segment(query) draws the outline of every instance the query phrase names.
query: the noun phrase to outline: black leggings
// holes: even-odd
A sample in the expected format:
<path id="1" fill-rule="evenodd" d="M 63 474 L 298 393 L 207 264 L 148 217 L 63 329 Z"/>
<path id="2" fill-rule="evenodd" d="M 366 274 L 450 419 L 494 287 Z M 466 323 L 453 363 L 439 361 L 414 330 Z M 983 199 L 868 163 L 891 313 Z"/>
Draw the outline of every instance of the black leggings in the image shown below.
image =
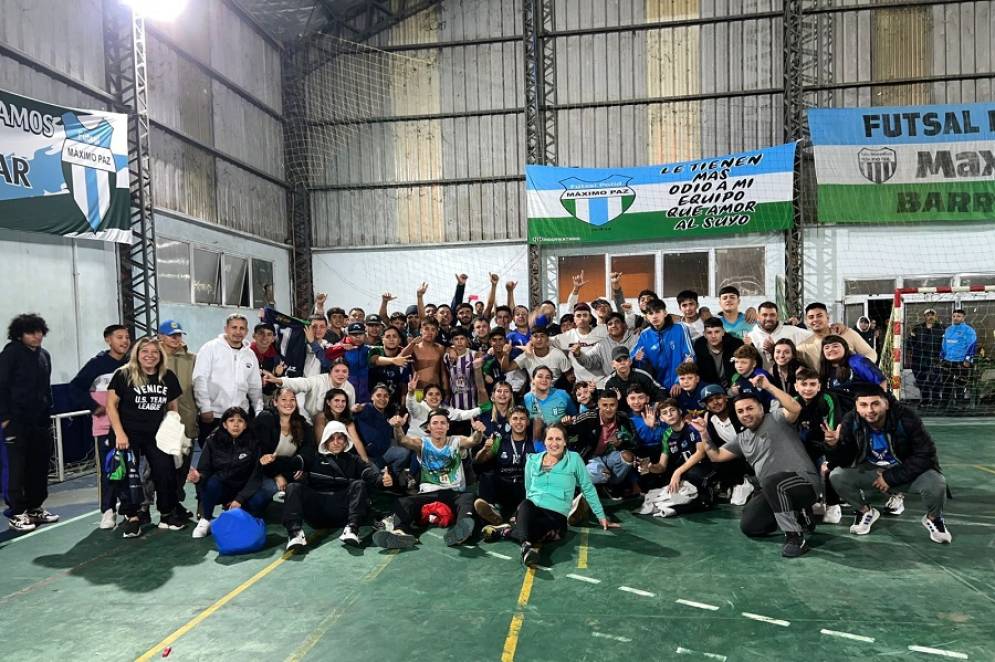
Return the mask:
<path id="1" fill-rule="evenodd" d="M 519 506 L 516 515 L 516 522 L 510 534 L 511 538 L 521 543 L 528 542 L 532 544 L 537 544 L 561 538 L 567 529 L 567 517 L 560 513 L 537 506 L 531 501 L 525 498 Z"/>
<path id="2" fill-rule="evenodd" d="M 751 537 L 758 537 L 771 534 L 780 529 L 786 533 L 802 533 L 802 526 L 795 513 L 809 508 L 817 501 L 818 495 L 809 477 L 792 472 L 779 472 L 762 481 L 761 490 L 754 492 L 751 498 L 744 507 L 741 518 L 741 529 L 744 534 Z"/>
<path id="3" fill-rule="evenodd" d="M 154 433 L 150 435 L 129 435 L 129 446 L 139 463 L 143 456 L 150 466 L 152 481 L 155 487 L 157 508 L 161 516 L 169 515 L 174 512 L 179 502 L 178 496 L 176 468 L 173 456 L 166 454 L 157 447 Z M 127 489 L 120 489 L 119 496 L 121 503 L 121 513 L 129 517 L 136 517 L 142 503 L 135 504 L 130 502 Z M 115 444 L 113 430 L 111 436 L 111 445 Z"/>

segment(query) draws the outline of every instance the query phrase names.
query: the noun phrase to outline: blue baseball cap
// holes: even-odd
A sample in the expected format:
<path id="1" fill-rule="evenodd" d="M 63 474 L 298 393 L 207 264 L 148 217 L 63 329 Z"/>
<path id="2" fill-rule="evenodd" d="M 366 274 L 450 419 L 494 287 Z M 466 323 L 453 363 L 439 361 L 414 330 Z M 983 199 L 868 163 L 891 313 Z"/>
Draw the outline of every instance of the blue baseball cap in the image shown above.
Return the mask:
<path id="1" fill-rule="evenodd" d="M 702 389 L 700 393 L 700 404 L 704 405 L 710 398 L 722 395 L 726 395 L 726 391 L 720 385 L 714 384 L 709 384 Z"/>
<path id="2" fill-rule="evenodd" d="M 179 333 L 186 335 L 185 331 L 179 323 L 173 320 L 166 320 L 161 323 L 158 328 L 158 333 L 164 335 L 173 335 Z"/>

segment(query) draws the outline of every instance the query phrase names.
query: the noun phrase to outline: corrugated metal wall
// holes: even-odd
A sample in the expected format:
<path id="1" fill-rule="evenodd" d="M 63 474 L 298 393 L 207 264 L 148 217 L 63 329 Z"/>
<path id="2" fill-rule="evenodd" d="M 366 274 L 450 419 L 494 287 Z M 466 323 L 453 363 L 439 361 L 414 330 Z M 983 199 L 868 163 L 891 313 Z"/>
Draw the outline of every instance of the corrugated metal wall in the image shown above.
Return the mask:
<path id="1" fill-rule="evenodd" d="M 248 164 L 280 181 L 284 176 L 280 64 L 280 54 L 221 0 L 190 2 L 174 24 L 148 23 L 148 45 L 150 114 L 154 124 L 151 137 L 155 206 L 277 241 L 288 240 L 284 187 L 251 173 L 209 152 L 210 148 Z M 0 42 L 32 57 L 49 67 L 102 92 L 106 89 L 103 40 L 102 0 L 0 0 Z M 0 88 L 48 101 L 87 108 L 108 109 L 102 99 L 0 55 Z M 273 112 L 267 113 L 212 75 L 211 70 L 245 91 Z"/>
<path id="2" fill-rule="evenodd" d="M 314 240 L 316 247 L 359 246 L 524 238 L 523 183 L 518 179 L 524 167 L 523 54 L 520 0 L 448 0 L 378 36 L 372 44 L 392 53 L 373 51 L 341 57 L 311 78 L 310 94 L 330 104 L 339 99 L 364 122 L 318 131 L 313 145 L 327 153 L 314 180 Z M 558 150 L 560 165 L 619 166 L 666 162 L 752 149 L 783 142 L 783 6 L 781 0 L 555 0 L 556 24 Z M 829 10 L 806 17 L 805 57 L 812 66 L 805 84 L 824 86 L 807 94 L 812 104 L 841 106 L 936 103 L 992 98 L 992 79 L 917 82 L 903 85 L 847 85 L 859 83 L 991 72 L 995 17 L 991 0 L 895 7 L 893 0 L 807 0 L 806 10 Z M 392 46 L 441 42 L 440 47 L 393 51 Z M 673 23 L 669 25 L 622 31 L 617 26 Z M 456 40 L 480 40 L 480 44 L 444 44 Z"/>

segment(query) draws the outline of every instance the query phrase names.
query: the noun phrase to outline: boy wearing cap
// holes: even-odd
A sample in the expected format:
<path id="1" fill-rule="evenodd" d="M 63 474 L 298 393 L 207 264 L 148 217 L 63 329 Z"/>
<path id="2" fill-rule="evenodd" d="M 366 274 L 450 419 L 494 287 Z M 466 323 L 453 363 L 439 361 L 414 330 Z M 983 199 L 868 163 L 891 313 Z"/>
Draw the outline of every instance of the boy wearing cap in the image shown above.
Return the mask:
<path id="1" fill-rule="evenodd" d="M 376 314 L 371 314 L 366 316 L 365 320 L 366 344 L 372 347 L 382 345 L 382 337 L 384 326 L 383 318 Z"/>
<path id="2" fill-rule="evenodd" d="M 340 357 L 346 362 L 349 368 L 349 383 L 353 385 L 356 395 L 356 402 L 361 403 L 369 402 L 369 375 L 371 360 L 371 348 L 366 343 L 366 323 L 357 321 L 349 324 L 347 328 L 347 337 L 341 342 L 325 350 L 325 358 L 331 362 Z"/>
<path id="3" fill-rule="evenodd" d="M 926 513 L 920 521 L 934 543 L 950 543 L 952 538 L 943 518 L 947 486 L 939 465 L 935 444 L 915 413 L 890 397 L 876 384 L 861 383 L 854 386 L 855 410 L 847 413 L 835 429 L 823 428 L 828 459 L 836 466 L 829 476 L 841 499 L 855 507 L 855 518 L 849 532 L 856 535 L 867 535 L 881 514 L 869 504 L 868 496 L 876 490 L 885 496 L 894 491 L 921 494 Z"/>
<path id="4" fill-rule="evenodd" d="M 819 475 L 800 440 L 794 425 L 801 412 L 801 405 L 785 392 L 775 386 L 764 376 L 755 377 L 750 390 L 744 389 L 734 400 L 735 414 L 744 427 L 734 440 L 717 449 L 708 448 L 706 452 L 711 462 L 725 462 L 743 458 L 753 467 L 761 487 L 744 507 L 741 519 L 741 529 L 746 536 L 757 537 L 769 535 L 779 529 L 786 533 L 782 554 L 786 559 L 801 556 L 809 550 L 804 534 L 805 527 L 811 525 L 806 513 L 818 499 L 821 483 Z M 766 391 L 782 405 L 767 413 L 757 390 Z M 707 430 L 700 418 L 691 423 L 704 435 Z"/>
<path id="5" fill-rule="evenodd" d="M 437 501 L 445 504 L 454 511 L 456 520 L 443 537 L 447 545 L 454 546 L 467 542 L 474 530 L 473 506 L 474 498 L 472 492 L 467 492 L 462 457 L 462 452 L 482 443 L 482 425 L 478 421 L 472 436 L 449 436 L 449 412 L 443 409 L 435 409 L 430 412 L 422 430 L 415 435 L 404 435 L 399 424 L 394 428 L 400 444 L 417 454 L 421 467 L 421 482 L 418 494 L 397 499 L 393 516 L 384 521 L 385 526 L 374 533 L 373 540 L 376 545 L 389 549 L 412 548 L 417 540 L 412 533 L 417 525 L 423 506 Z"/>
<path id="6" fill-rule="evenodd" d="M 666 393 L 660 385 L 647 371 L 633 367 L 633 363 L 629 353 L 629 349 L 623 346 L 618 346 L 612 352 L 612 373 L 605 379 L 603 387 L 614 391 L 619 394 L 620 402 L 620 408 L 625 412 L 630 411 L 625 397 L 633 385 L 639 385 L 649 397 L 650 402 L 657 402 L 666 397 Z"/>
<path id="7" fill-rule="evenodd" d="M 110 440 L 110 424 L 106 414 L 107 388 L 114 372 L 128 361 L 128 353 L 131 346 L 131 337 L 127 328 L 119 324 L 111 324 L 104 329 L 103 338 L 109 349 L 100 352 L 86 363 L 70 382 L 70 387 L 76 409 L 90 409 L 92 416 L 92 434 L 99 449 L 98 466 L 101 472 L 101 529 L 111 529 L 116 525 L 117 483 L 111 483 L 103 469 L 105 458 L 115 450 L 114 442 Z M 166 320 L 160 327 L 160 331 L 175 332 L 182 339 L 183 332 L 178 323 Z M 196 437 L 196 411 L 194 407 L 193 420 L 193 437 Z"/>
<path id="8" fill-rule="evenodd" d="M 704 437 L 712 448 L 717 448 L 735 440 L 738 434 L 744 428 L 737 418 L 725 389 L 718 384 L 711 384 L 704 387 L 701 392 L 703 406 L 706 410 L 705 425 L 708 434 Z M 755 487 L 747 477 L 752 471 L 746 461 L 739 459 L 714 465 L 720 489 L 729 492 L 730 505 L 744 506 Z"/>

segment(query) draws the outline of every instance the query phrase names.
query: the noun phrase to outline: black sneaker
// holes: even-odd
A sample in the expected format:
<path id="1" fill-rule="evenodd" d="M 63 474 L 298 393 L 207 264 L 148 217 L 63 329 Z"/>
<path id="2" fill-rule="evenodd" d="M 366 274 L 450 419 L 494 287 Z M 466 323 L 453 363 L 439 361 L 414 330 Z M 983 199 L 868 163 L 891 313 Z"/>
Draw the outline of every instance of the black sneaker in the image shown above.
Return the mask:
<path id="1" fill-rule="evenodd" d="M 459 545 L 467 541 L 473 533 L 475 524 L 472 516 L 467 516 L 460 519 L 452 526 L 447 531 L 444 536 L 445 545 L 452 546 Z"/>
<path id="2" fill-rule="evenodd" d="M 416 543 L 415 537 L 399 529 L 389 531 L 385 529 L 374 531 L 372 539 L 374 544 L 385 549 L 401 549 L 412 548 Z"/>
<path id="3" fill-rule="evenodd" d="M 142 524 L 140 520 L 133 520 L 129 518 L 124 521 L 123 528 L 123 532 L 122 537 L 127 538 L 136 538 L 142 535 Z"/>
<path id="4" fill-rule="evenodd" d="M 539 558 L 539 552 L 528 542 L 524 542 L 521 547 L 521 557 L 523 566 L 530 568 L 534 567 L 538 564 Z"/>
<path id="5" fill-rule="evenodd" d="M 787 533 L 785 536 L 785 544 L 782 550 L 782 556 L 788 558 L 795 558 L 801 556 L 809 551 L 806 539 L 802 533 Z"/>
<path id="6" fill-rule="evenodd" d="M 151 517 L 150 513 L 147 509 L 143 508 L 138 511 L 137 515 L 140 525 L 144 526 L 151 524 Z"/>
<path id="7" fill-rule="evenodd" d="M 27 515 L 35 525 L 42 524 L 53 523 L 58 521 L 60 517 L 57 515 L 50 512 L 43 508 L 39 508 L 28 511 Z"/>
<path id="8" fill-rule="evenodd" d="M 181 517 L 174 512 L 161 517 L 158 528 L 176 531 L 181 530 L 188 524 L 188 520 Z"/>

